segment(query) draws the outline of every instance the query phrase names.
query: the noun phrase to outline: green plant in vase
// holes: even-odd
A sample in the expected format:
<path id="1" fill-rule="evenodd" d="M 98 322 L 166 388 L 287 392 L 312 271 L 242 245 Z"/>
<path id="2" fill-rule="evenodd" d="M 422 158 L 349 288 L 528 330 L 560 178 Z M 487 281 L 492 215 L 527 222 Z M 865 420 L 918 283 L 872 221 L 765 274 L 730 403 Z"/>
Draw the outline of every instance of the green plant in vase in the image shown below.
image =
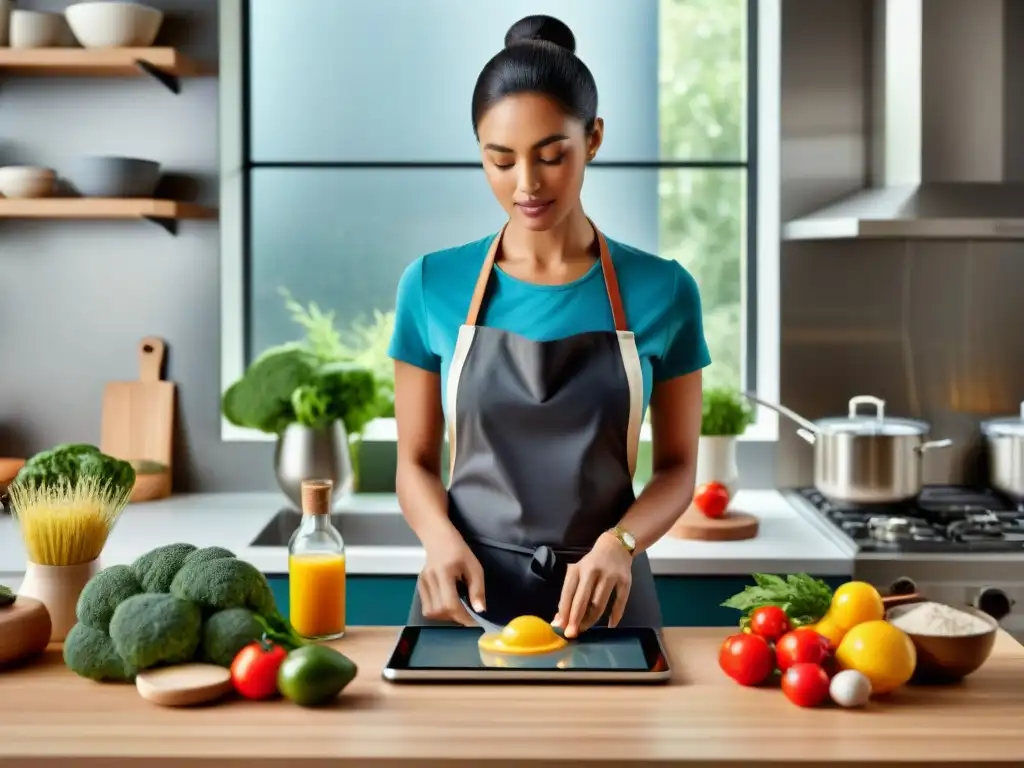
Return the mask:
<path id="1" fill-rule="evenodd" d="M 696 476 L 696 485 L 698 489 L 707 484 L 718 483 L 726 487 L 729 497 L 735 494 L 738 478 L 738 469 L 736 455 L 736 439 L 754 422 L 754 411 L 742 393 L 727 387 L 709 387 L 703 393 L 701 430 L 698 445 Z"/>

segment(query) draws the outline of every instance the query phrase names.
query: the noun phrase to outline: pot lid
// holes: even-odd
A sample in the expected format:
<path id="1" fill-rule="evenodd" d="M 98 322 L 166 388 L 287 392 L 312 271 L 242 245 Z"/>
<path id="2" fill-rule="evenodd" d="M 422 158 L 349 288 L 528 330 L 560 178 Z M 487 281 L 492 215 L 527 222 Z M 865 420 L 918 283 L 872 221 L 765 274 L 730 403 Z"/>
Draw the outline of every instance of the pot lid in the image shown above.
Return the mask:
<path id="1" fill-rule="evenodd" d="M 1001 417 L 983 422 L 981 426 L 983 433 L 990 436 L 1024 436 L 1024 402 L 1022 402 L 1020 408 L 1020 416 L 1013 416 Z"/>
<path id="2" fill-rule="evenodd" d="M 814 422 L 822 432 L 828 434 L 846 434 L 880 436 L 918 436 L 927 434 L 930 428 L 927 423 L 915 419 L 885 417 L 885 401 L 873 396 L 864 395 L 850 398 L 848 415 L 844 417 L 830 417 Z M 869 405 L 873 407 L 874 413 L 860 411 L 861 405 Z"/>

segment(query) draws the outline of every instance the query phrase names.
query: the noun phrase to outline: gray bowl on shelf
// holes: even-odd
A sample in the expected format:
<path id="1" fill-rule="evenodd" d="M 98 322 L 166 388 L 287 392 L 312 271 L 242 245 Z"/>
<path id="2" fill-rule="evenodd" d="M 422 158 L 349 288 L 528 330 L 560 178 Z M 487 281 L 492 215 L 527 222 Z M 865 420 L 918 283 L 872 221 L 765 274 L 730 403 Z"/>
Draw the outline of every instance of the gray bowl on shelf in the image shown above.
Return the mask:
<path id="1" fill-rule="evenodd" d="M 80 156 L 72 161 L 65 176 L 73 188 L 84 197 L 117 198 L 152 198 L 160 179 L 160 163 L 146 159 L 114 156 Z"/>

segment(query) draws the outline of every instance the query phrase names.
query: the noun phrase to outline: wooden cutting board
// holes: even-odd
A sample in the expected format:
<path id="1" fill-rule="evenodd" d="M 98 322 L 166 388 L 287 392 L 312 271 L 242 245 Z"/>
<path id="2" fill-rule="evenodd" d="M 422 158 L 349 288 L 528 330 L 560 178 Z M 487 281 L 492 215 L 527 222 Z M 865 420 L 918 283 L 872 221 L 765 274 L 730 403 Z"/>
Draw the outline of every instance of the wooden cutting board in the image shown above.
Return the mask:
<path id="1" fill-rule="evenodd" d="M 165 355 L 165 343 L 155 336 L 141 339 L 138 347 L 139 363 L 139 380 L 111 382 L 106 385 L 103 395 L 100 450 L 109 455 L 129 461 L 147 460 L 162 463 L 170 469 L 172 465 L 173 433 L 176 385 L 161 379 Z"/>
<path id="2" fill-rule="evenodd" d="M 723 517 L 716 519 L 708 518 L 691 504 L 669 531 L 669 535 L 677 538 L 707 541 L 733 541 L 756 538 L 759 528 L 759 518 L 747 513 L 729 509 Z"/>

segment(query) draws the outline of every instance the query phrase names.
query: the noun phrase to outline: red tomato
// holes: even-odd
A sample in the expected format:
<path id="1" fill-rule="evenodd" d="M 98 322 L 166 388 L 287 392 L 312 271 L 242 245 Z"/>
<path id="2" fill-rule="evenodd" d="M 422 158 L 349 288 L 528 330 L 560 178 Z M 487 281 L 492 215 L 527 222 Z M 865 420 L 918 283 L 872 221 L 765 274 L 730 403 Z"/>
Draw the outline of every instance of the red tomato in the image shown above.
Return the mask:
<path id="1" fill-rule="evenodd" d="M 753 632 L 769 641 L 774 642 L 790 631 L 791 627 L 788 617 L 782 608 L 775 606 L 764 606 L 755 610 L 751 615 L 750 626 Z"/>
<path id="2" fill-rule="evenodd" d="M 793 630 L 783 635 L 775 644 L 776 661 L 779 669 L 784 672 L 792 666 L 799 663 L 822 664 L 829 655 L 829 640 L 812 629 L 805 627 Z"/>
<path id="3" fill-rule="evenodd" d="M 774 671 L 774 658 L 771 647 L 765 639 L 753 634 L 735 634 L 724 640 L 719 652 L 719 665 L 728 676 L 740 684 L 746 686 L 758 685 L 766 680 Z"/>
<path id="4" fill-rule="evenodd" d="M 716 519 L 724 515 L 730 499 L 728 489 L 722 483 L 712 482 L 701 485 L 696 491 L 694 498 L 694 503 L 698 510 L 709 518 Z"/>
<path id="5" fill-rule="evenodd" d="M 795 664 L 785 671 L 782 677 L 781 684 L 782 691 L 791 702 L 801 707 L 815 707 L 822 703 L 829 695 L 830 680 L 825 671 L 818 664 L 802 662 Z"/>
<path id="6" fill-rule="evenodd" d="M 278 669 L 288 653 L 284 648 L 265 640 L 251 643 L 240 650 L 234 659 L 230 669 L 233 686 L 243 697 L 251 699 L 266 699 L 278 694 L 277 681 Z"/>

